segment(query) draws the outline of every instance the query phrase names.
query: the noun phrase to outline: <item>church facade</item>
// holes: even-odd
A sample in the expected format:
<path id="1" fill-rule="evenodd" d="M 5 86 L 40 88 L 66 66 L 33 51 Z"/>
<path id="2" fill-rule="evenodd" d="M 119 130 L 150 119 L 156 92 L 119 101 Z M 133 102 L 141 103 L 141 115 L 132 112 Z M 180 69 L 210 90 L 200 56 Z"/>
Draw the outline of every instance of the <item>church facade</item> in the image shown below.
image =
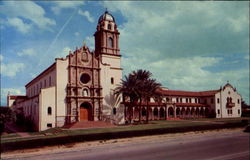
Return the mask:
<path id="1" fill-rule="evenodd" d="M 7 104 L 11 107 L 18 113 L 30 118 L 34 123 L 37 131 L 45 130 L 52 127 L 62 127 L 63 125 L 81 121 L 105 121 L 116 124 L 123 124 L 130 120 L 136 122 L 140 114 L 143 121 L 147 112 L 149 112 L 149 120 L 156 120 L 174 118 L 206 117 L 214 112 L 216 118 L 233 117 L 240 117 L 241 113 L 241 97 L 229 83 L 219 90 L 199 92 L 164 90 L 160 91 L 164 98 L 161 102 L 156 103 L 152 97 L 147 111 L 145 105 L 129 107 L 128 102 L 122 100 L 122 96 L 114 96 L 114 89 L 120 84 L 122 77 L 121 58 L 119 46 L 119 32 L 113 16 L 106 11 L 99 19 L 94 37 L 95 37 L 95 50 L 92 51 L 85 45 L 68 54 L 65 58 L 56 58 L 54 63 L 32 80 L 26 84 L 26 95 L 7 95 Z"/>
<path id="2" fill-rule="evenodd" d="M 56 58 L 54 63 L 27 84 L 26 85 L 26 96 L 19 96 L 7 95 L 8 106 L 14 106 L 15 110 L 26 117 L 30 117 L 36 126 L 37 131 L 44 130 L 51 127 L 60 127 L 66 124 L 82 121 L 108 121 L 117 124 L 124 123 L 124 119 L 121 113 L 124 111 L 120 102 L 121 97 L 115 97 L 113 93 L 118 84 L 120 84 L 122 77 L 121 58 L 119 46 L 119 32 L 113 16 L 106 11 L 103 15 L 100 16 L 95 34 L 95 51 L 90 51 L 88 47 L 84 45 L 80 48 L 70 53 L 64 58 Z M 114 109 L 117 114 L 112 114 Z"/>

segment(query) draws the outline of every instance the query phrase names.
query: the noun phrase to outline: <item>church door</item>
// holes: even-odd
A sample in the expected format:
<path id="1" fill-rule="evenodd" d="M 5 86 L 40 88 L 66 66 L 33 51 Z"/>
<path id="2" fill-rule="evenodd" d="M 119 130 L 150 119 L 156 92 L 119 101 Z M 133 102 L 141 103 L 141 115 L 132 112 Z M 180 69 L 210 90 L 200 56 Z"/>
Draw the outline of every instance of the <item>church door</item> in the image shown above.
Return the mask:
<path id="1" fill-rule="evenodd" d="M 92 113 L 91 115 L 92 111 L 92 108 L 90 104 L 86 102 L 84 103 L 82 103 L 80 107 L 80 118 L 81 122 L 83 120 L 92 120 Z"/>

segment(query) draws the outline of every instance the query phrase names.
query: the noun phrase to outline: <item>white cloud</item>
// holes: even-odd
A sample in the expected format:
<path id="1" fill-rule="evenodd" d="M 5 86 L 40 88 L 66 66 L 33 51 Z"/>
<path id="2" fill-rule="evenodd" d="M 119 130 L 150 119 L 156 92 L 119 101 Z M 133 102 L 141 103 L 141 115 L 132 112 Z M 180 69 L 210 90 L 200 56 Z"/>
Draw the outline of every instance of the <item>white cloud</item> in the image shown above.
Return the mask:
<path id="1" fill-rule="evenodd" d="M 2 63 L 1 66 L 1 74 L 4 76 L 11 77 L 11 78 L 15 77 L 17 73 L 24 70 L 25 66 L 25 64 L 23 63 L 10 63 L 6 64 Z"/>
<path id="2" fill-rule="evenodd" d="M 41 29 L 51 30 L 51 28 L 49 28 L 57 23 L 52 19 L 45 17 L 45 10 L 40 6 L 34 2 L 30 1 L 21 1 L 23 2 L 17 1 L 4 1 L 0 7 L 0 13 L 1 13 L 7 16 L 8 20 L 6 23 L 9 23 L 18 28 L 18 30 L 22 32 L 22 33 L 26 33 L 29 28 L 34 25 L 35 26 L 39 27 Z M 28 22 L 24 23 L 24 21 L 25 20 Z"/>
<path id="3" fill-rule="evenodd" d="M 89 50 L 94 50 L 94 37 L 92 36 L 87 36 L 85 39 L 86 43 L 86 47 L 87 46 L 91 49 Z"/>
<path id="4" fill-rule="evenodd" d="M 24 95 L 25 93 L 24 88 L 1 88 L 1 105 L 7 105 L 7 97 L 8 93 L 11 95 Z"/>
<path id="5" fill-rule="evenodd" d="M 20 52 L 17 53 L 18 56 L 31 56 L 35 55 L 35 50 L 32 48 L 27 48 L 29 49 L 24 49 Z"/>
<path id="6" fill-rule="evenodd" d="M 12 95 L 20 95 L 24 94 L 23 88 L 2 88 L 1 91 L 1 95 L 7 95 L 9 93 Z"/>
<path id="7" fill-rule="evenodd" d="M 65 58 L 69 53 L 69 51 L 73 51 L 68 47 L 64 47 L 61 52 L 56 55 L 56 58 L 62 58 L 60 57 Z"/>
<path id="8" fill-rule="evenodd" d="M 219 86 L 225 84 L 227 79 L 243 93 L 243 97 L 249 99 L 249 92 L 247 92 L 249 85 L 248 67 L 240 66 L 236 69 L 232 70 L 226 68 L 222 71 L 213 71 L 206 68 L 220 69 L 225 61 L 233 65 L 233 60 L 229 61 L 217 57 L 225 57 L 228 55 L 238 53 L 249 53 L 249 10 L 248 3 L 244 2 L 240 3 L 236 2 L 174 2 L 170 1 L 162 2 L 131 2 L 133 1 L 111 2 L 106 1 L 102 3 L 104 8 L 108 7 L 112 14 L 121 13 L 124 19 L 124 23 L 120 24 L 118 28 L 121 34 L 120 38 L 121 54 L 123 55 L 122 64 L 125 74 L 137 69 L 146 69 L 151 71 L 156 79 L 160 81 L 165 86 L 171 89 L 186 90 L 203 90 L 218 89 Z"/>
<path id="9" fill-rule="evenodd" d="M 80 6 L 84 5 L 84 2 L 76 1 L 57 1 L 52 3 L 56 4 L 52 7 L 51 6 L 51 10 L 55 13 L 53 14 L 57 14 L 58 15 L 61 11 L 62 9 L 71 8 L 75 9 L 76 8 Z"/>
<path id="10" fill-rule="evenodd" d="M 249 61 L 250 59 L 250 58 L 249 54 L 245 54 L 247 55 L 243 58 Z"/>
<path id="11" fill-rule="evenodd" d="M 92 17 L 88 11 L 83 11 L 79 9 L 78 12 L 78 14 L 83 16 L 86 17 L 89 22 L 93 23 L 94 22 L 94 18 Z"/>
<path id="12" fill-rule="evenodd" d="M 81 34 L 79 32 L 75 32 L 74 34 L 75 36 L 79 36 Z"/>
<path id="13" fill-rule="evenodd" d="M 14 27 L 18 29 L 17 30 L 21 32 L 22 33 L 28 33 L 30 30 L 32 26 L 33 25 L 24 23 L 22 19 L 16 17 L 14 18 L 8 18 L 7 20 L 7 24 L 9 24 L 9 25 Z"/>
<path id="14" fill-rule="evenodd" d="M 4 58 L 1 54 L 0 57 L 0 62 L 2 62 Z"/>
<path id="15" fill-rule="evenodd" d="M 121 34 L 120 41 L 123 48 L 127 54 L 134 55 L 134 45 L 138 48 L 144 48 L 158 51 L 163 55 L 171 57 L 187 57 L 201 55 L 209 56 L 210 55 L 244 52 L 248 53 L 249 49 L 248 31 L 249 25 L 249 13 L 248 3 L 242 2 L 244 3 L 229 2 L 227 3 L 215 2 L 137 2 L 128 1 L 124 2 L 108 2 L 103 2 L 104 7 L 108 7 L 112 12 L 120 12 L 126 20 L 119 28 Z"/>

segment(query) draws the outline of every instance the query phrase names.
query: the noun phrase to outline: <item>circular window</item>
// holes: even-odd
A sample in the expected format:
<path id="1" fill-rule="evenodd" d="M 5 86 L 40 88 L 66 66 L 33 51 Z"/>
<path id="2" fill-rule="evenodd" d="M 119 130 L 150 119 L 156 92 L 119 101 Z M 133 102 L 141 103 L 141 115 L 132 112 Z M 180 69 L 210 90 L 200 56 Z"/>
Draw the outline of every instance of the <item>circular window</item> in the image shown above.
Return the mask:
<path id="1" fill-rule="evenodd" d="M 82 74 L 80 78 L 80 81 L 85 84 L 89 82 L 90 80 L 90 76 L 89 75 L 85 73 L 86 74 Z"/>

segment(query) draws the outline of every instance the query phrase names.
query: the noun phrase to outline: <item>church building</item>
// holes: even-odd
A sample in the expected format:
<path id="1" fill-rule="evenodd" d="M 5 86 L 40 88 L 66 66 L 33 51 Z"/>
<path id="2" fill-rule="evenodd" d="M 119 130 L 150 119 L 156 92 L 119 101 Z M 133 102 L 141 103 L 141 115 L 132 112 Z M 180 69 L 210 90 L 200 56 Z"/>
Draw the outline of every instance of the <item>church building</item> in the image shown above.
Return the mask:
<path id="1" fill-rule="evenodd" d="M 54 63 L 32 80 L 25 85 L 26 91 L 26 95 L 7 95 L 7 104 L 11 107 L 18 113 L 30 118 L 33 122 L 37 131 L 45 130 L 52 127 L 59 127 L 76 122 L 83 121 L 104 121 L 116 124 L 123 124 L 130 119 L 135 123 L 138 119 L 140 113 L 143 121 L 145 118 L 146 112 L 146 108 L 145 104 L 139 105 L 129 108 L 128 102 L 122 102 L 122 96 L 114 96 L 114 89 L 121 83 L 122 76 L 121 59 L 119 44 L 119 32 L 114 17 L 107 11 L 100 16 L 94 36 L 95 38 L 95 50 L 91 52 L 85 44 L 83 46 L 68 54 L 65 58 L 56 58 Z M 213 113 L 215 117 L 219 118 L 230 117 L 241 117 L 241 97 L 233 86 L 228 83 L 218 90 L 199 92 L 164 90 L 160 91 L 164 98 L 161 102 L 156 102 L 151 98 L 149 110 L 149 120 L 156 120 L 172 118 L 181 118 L 204 117 L 208 116 Z"/>
<path id="2" fill-rule="evenodd" d="M 124 111 L 120 102 L 121 98 L 119 97 L 115 97 L 113 93 L 118 84 L 120 84 L 122 77 L 121 58 L 119 46 L 119 32 L 113 16 L 106 11 L 98 20 L 97 29 L 94 35 L 95 39 L 95 50 L 91 52 L 85 44 L 80 48 L 70 53 L 64 58 L 56 58 L 54 63 L 32 80 L 26 84 L 26 96 L 18 96 L 8 95 L 7 100 L 8 106 L 13 106 L 17 112 L 24 114 L 25 117 L 30 117 L 36 126 L 37 131 L 44 130 L 51 127 L 60 127 L 67 124 L 79 121 L 108 121 L 117 124 L 124 123 L 123 115 L 120 113 Z M 116 114 L 112 114 L 115 109 Z"/>

